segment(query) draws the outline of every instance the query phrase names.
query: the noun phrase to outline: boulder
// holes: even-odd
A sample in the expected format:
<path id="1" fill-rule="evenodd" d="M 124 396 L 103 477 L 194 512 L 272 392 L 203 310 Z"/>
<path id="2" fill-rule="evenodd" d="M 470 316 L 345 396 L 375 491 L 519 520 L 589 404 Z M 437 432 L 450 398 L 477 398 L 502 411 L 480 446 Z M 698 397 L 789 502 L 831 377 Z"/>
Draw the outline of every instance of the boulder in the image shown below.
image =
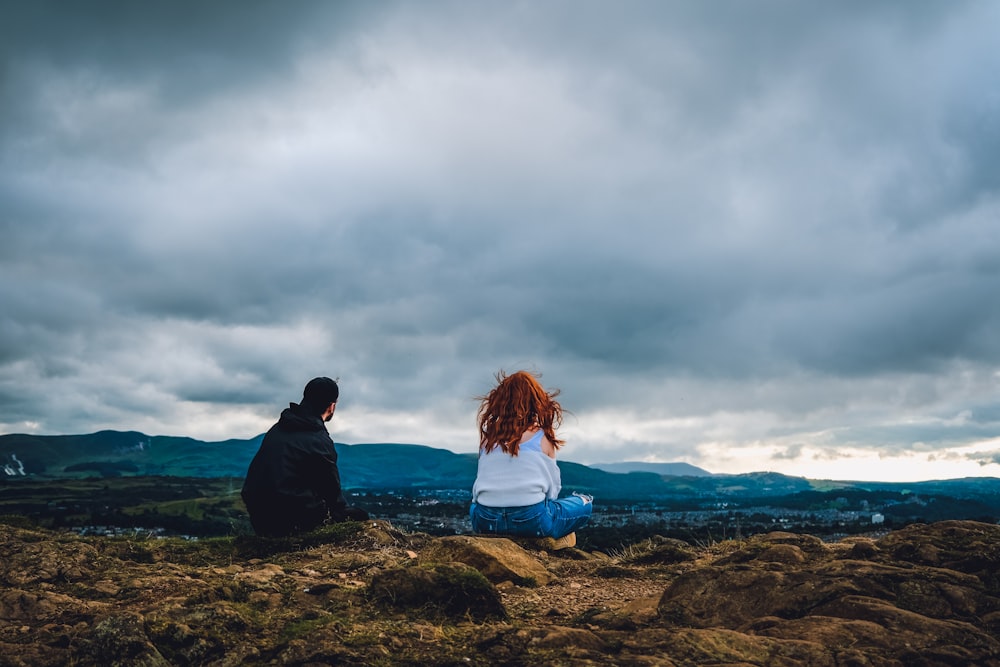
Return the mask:
<path id="1" fill-rule="evenodd" d="M 597 635 L 589 630 L 559 626 L 553 626 L 537 630 L 536 635 L 530 640 L 529 645 L 536 649 L 549 650 L 558 650 L 571 657 L 580 658 L 591 654 L 597 657 L 610 651 L 609 645 Z"/>
<path id="2" fill-rule="evenodd" d="M 480 621 L 506 618 L 506 613 L 497 590 L 480 572 L 471 567 L 457 563 L 437 564 L 396 568 L 380 571 L 373 576 L 368 593 L 370 598 L 387 606 L 399 609 L 417 610 L 432 618 L 441 616 L 453 619 L 469 618 Z"/>
<path id="3" fill-rule="evenodd" d="M 668 629 L 645 629 L 628 634 L 623 640 L 621 651 L 633 655 L 646 655 L 666 658 L 649 664 L 681 667 L 707 665 L 724 665 L 732 667 L 843 667 L 847 665 L 867 666 L 886 663 L 856 662 L 838 662 L 827 648 L 815 641 L 788 640 L 776 639 L 723 628 L 672 628 Z"/>
<path id="4" fill-rule="evenodd" d="M 641 565 L 671 565 L 691 561 L 697 558 L 697 551 L 687 543 L 680 540 L 655 536 L 631 548 L 625 557 L 628 562 Z"/>
<path id="5" fill-rule="evenodd" d="M 83 651 L 84 655 L 94 664 L 106 665 L 108 667 L 169 667 L 169 663 L 159 652 L 146 635 L 142 616 L 130 612 L 111 616 L 97 624 L 90 633 Z"/>
<path id="6" fill-rule="evenodd" d="M 902 664 L 1000 664 L 1000 644 L 989 621 L 1000 607 L 1000 601 L 992 587 L 995 570 L 989 569 L 999 549 L 987 540 L 1000 538 L 1000 528 L 962 522 L 946 522 L 932 526 L 915 527 L 894 533 L 878 542 L 858 541 L 843 548 L 830 548 L 811 537 L 774 533 L 751 538 L 712 561 L 680 574 L 665 590 L 657 606 L 660 623 L 670 626 L 703 629 L 726 629 L 787 642 L 817 642 L 828 651 L 824 659 L 839 664 L 852 664 L 858 652 L 888 656 Z M 865 560 L 853 560 L 852 555 L 864 556 Z"/>
<path id="7" fill-rule="evenodd" d="M 553 581 L 553 575 L 536 559 L 510 539 L 501 537 L 459 536 L 450 536 L 432 540 L 419 554 L 419 563 L 438 563 L 459 562 L 473 567 L 494 583 L 510 581 L 523 586 L 543 586 Z"/>
<path id="8" fill-rule="evenodd" d="M 969 521 L 943 521 L 932 524 L 915 524 L 888 534 L 876 543 L 879 549 L 888 552 L 891 557 L 897 560 L 930 567 L 944 568 L 974 575 L 982 580 L 987 589 L 995 593 L 1000 593 L 1000 525 Z"/>

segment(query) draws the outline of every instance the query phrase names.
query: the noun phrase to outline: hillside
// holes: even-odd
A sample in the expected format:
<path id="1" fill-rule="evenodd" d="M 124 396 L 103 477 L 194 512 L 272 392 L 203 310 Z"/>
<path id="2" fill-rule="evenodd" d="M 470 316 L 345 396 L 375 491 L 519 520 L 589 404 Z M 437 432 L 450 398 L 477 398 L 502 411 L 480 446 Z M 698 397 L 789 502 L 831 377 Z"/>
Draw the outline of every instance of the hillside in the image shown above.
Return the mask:
<path id="1" fill-rule="evenodd" d="M 137 432 L 102 431 L 93 434 L 48 436 L 17 434 L 0 435 L 0 460 L 15 472 L 21 470 L 28 475 L 56 478 L 95 476 L 148 475 L 166 475 L 184 477 L 240 477 L 244 475 L 251 459 L 259 446 L 262 436 L 249 439 L 233 439 L 216 442 L 207 442 L 185 437 L 151 436 Z"/>
<path id="2" fill-rule="evenodd" d="M 136 432 L 105 431 L 92 434 L 59 436 L 0 435 L 0 458 L 10 472 L 0 476 L 0 483 L 22 479 L 64 479 L 157 476 L 200 478 L 242 478 L 262 438 L 208 442 L 183 437 L 151 436 Z M 975 478 L 907 483 L 894 483 L 815 480 L 769 472 L 753 472 L 736 475 L 714 475 L 697 472 L 687 475 L 666 475 L 656 470 L 634 470 L 635 463 L 624 464 L 623 472 L 608 471 L 560 459 L 559 463 L 564 488 L 593 494 L 609 502 L 644 502 L 669 503 L 746 500 L 760 506 L 763 500 L 817 491 L 835 493 L 855 491 L 937 495 L 983 502 L 987 515 L 1000 508 L 1000 478 Z M 422 445 L 386 443 L 336 444 L 344 486 L 353 489 L 425 489 L 470 491 L 476 474 L 476 456 Z M 675 470 L 700 469 L 684 464 L 664 464 Z"/>
<path id="3" fill-rule="evenodd" d="M 590 464 L 590 467 L 609 472 L 619 473 L 638 472 L 649 472 L 664 476 L 709 476 L 713 473 L 687 463 L 679 462 L 666 463 L 654 462 L 624 461 L 620 462 Z"/>
<path id="4" fill-rule="evenodd" d="M 531 542 L 463 535 L 440 537 L 402 532 L 383 520 L 333 526 L 295 539 L 222 538 L 202 541 L 87 538 L 0 523 L 0 662 L 5 665 L 527 665 L 780 665 L 843 666 L 1000 665 L 1000 526 L 973 522 L 947 522 L 911 526 L 876 539 L 857 537 L 830 544 L 803 534 L 775 533 L 695 547 L 665 538 L 651 538 L 609 556 L 573 548 L 549 553 Z"/>

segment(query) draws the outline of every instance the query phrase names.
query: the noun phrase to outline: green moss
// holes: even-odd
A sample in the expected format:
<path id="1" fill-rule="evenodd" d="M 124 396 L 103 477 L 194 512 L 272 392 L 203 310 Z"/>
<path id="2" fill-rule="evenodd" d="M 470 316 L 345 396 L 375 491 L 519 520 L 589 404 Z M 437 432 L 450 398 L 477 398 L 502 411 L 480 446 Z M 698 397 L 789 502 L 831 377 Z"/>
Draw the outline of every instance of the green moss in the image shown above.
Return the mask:
<path id="1" fill-rule="evenodd" d="M 466 565 L 451 563 L 381 570 L 374 576 L 367 592 L 370 599 L 391 608 L 404 610 L 425 619 L 482 620 L 506 618 L 506 613 L 497 590 L 480 572 Z"/>
<path id="2" fill-rule="evenodd" d="M 237 536 L 232 540 L 236 552 L 240 558 L 264 558 L 278 553 L 299 551 L 327 544 L 343 544 L 355 538 L 363 532 L 365 523 L 350 521 L 322 526 L 310 532 L 290 536 L 274 538 L 245 535 Z"/>
<path id="3" fill-rule="evenodd" d="M 162 538 L 153 540 L 138 540 L 128 537 L 101 537 L 99 538 L 84 538 L 94 545 L 104 554 L 138 563 L 152 563 L 166 560 L 174 563 L 199 566 L 208 565 L 229 565 L 239 556 L 234 537 L 207 538 L 198 540 L 189 540 L 177 537 Z"/>
<path id="4" fill-rule="evenodd" d="M 335 617 L 328 614 L 295 619 L 286 625 L 282 630 L 279 637 L 279 643 L 286 643 L 292 640 L 312 634 L 319 629 L 327 626 L 335 622 Z"/>
<path id="5" fill-rule="evenodd" d="M 20 515 L 4 514 L 0 516 L 0 524 L 11 526 L 16 528 L 29 529 L 37 527 L 35 523 L 30 518 Z"/>

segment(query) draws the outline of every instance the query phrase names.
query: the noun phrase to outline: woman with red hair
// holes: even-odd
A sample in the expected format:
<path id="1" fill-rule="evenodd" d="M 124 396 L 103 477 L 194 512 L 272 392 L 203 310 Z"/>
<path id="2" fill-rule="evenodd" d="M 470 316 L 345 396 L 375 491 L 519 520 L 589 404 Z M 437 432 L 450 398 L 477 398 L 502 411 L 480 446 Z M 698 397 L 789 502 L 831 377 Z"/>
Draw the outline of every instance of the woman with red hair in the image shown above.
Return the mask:
<path id="1" fill-rule="evenodd" d="M 530 372 L 519 371 L 508 376 L 501 370 L 496 377 L 499 384 L 481 400 L 478 416 L 480 443 L 477 474 L 470 513 L 473 529 L 477 532 L 529 537 L 551 537 L 560 540 L 559 546 L 575 546 L 575 531 L 587 523 L 592 513 L 592 497 L 580 494 L 560 499 L 561 481 L 560 472 L 555 460 L 556 452 L 564 442 L 554 434 L 562 419 L 562 408 L 555 398 L 560 391 L 547 392 Z"/>

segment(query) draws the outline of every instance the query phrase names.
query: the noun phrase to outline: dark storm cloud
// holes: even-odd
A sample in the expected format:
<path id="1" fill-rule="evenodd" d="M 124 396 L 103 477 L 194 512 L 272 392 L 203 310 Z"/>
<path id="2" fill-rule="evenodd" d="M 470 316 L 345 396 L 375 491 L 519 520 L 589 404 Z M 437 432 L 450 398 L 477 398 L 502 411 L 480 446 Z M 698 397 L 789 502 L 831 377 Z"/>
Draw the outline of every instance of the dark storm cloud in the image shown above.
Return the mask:
<path id="1" fill-rule="evenodd" d="M 1 51 L 11 84 L 29 84 L 18 77 L 22 67 L 39 65 L 60 70 L 92 72 L 109 83 L 146 80 L 162 88 L 162 101 L 168 105 L 186 104 L 193 98 L 217 95 L 257 80 L 285 77 L 292 73 L 300 51 L 351 39 L 352 34 L 389 5 L 375 7 L 358 2 L 331 3 L 307 0 L 291 4 L 267 0 L 250 3 L 179 1 L 135 4 L 126 0 L 92 0 L 76 3 L 42 1 L 29 3 L 15 3 L 5 8 Z"/>
<path id="2" fill-rule="evenodd" d="M 404 423 L 418 432 L 398 437 L 454 446 L 497 368 L 533 367 L 564 390 L 578 459 L 609 460 L 608 447 L 647 457 L 689 458 L 770 443 L 769 461 L 796 462 L 848 445 L 883 452 L 953 446 L 991 437 L 1000 421 L 987 410 L 997 397 L 1000 254 L 997 152 L 996 9 L 980 3 L 762 3 L 511 3 L 23 3 L 7 10 L 0 32 L 0 234 L 0 425 L 72 433 L 107 426 L 229 436 L 259 428 L 315 374 L 340 375 L 359 422 L 338 415 L 347 437 L 385 439 Z M 47 412 L 44 399 L 57 385 L 68 397 L 61 415 Z"/>

